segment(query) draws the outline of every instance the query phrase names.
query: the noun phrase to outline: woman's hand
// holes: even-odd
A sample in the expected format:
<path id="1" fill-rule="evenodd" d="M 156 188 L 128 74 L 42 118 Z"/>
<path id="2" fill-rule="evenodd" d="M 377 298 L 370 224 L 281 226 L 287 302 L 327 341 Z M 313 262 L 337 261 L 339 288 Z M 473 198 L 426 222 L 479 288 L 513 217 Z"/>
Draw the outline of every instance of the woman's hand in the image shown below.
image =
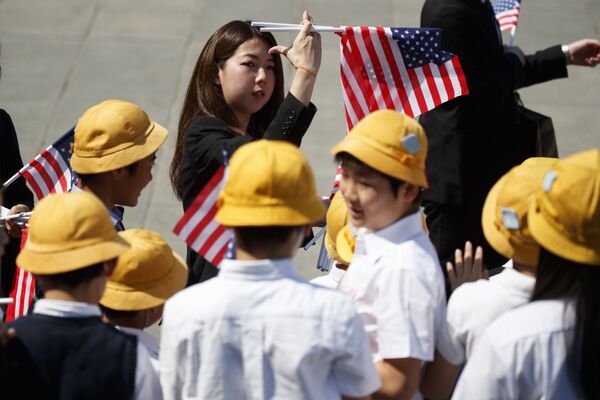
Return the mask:
<path id="1" fill-rule="evenodd" d="M 6 220 L 6 225 L 7 231 L 9 236 L 13 238 L 20 238 L 22 233 L 22 229 L 17 224 L 10 220 Z M 22 204 L 19 204 L 12 207 L 8 213 L 8 215 L 12 215 L 17 214 L 22 212 L 26 212 L 30 211 L 28 207 Z"/>
<path id="2" fill-rule="evenodd" d="M 569 51 L 569 64 L 573 65 L 593 67 L 600 63 L 600 41 L 593 39 L 582 39 L 568 45 Z"/>
<path id="3" fill-rule="evenodd" d="M 280 45 L 272 47 L 269 51 L 270 54 L 281 54 L 286 57 L 298 72 L 307 74 L 313 78 L 316 78 L 321 64 L 322 51 L 321 44 L 321 38 L 319 32 L 311 32 L 313 24 L 312 17 L 304 10 L 302 22 L 303 26 L 294 41 L 291 47 L 285 47 Z"/>

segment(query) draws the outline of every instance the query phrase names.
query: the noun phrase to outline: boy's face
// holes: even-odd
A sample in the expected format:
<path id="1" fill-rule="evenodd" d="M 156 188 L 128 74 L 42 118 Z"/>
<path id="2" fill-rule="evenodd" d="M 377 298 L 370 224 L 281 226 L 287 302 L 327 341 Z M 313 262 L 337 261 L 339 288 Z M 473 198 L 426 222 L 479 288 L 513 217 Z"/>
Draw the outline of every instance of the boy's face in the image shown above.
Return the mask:
<path id="1" fill-rule="evenodd" d="M 371 171 L 357 170 L 349 166 L 344 166 L 340 182 L 340 189 L 346 200 L 348 207 L 350 220 L 355 227 L 363 227 L 373 231 L 377 231 L 390 225 L 408 213 L 413 207 L 412 202 L 415 197 L 411 192 L 419 189 L 413 185 L 407 184 L 401 184 L 395 197 L 389 180 L 380 174 Z"/>
<path id="2" fill-rule="evenodd" d="M 137 163 L 137 167 L 134 173 L 130 173 L 126 168 L 120 168 L 114 177 L 115 191 L 117 195 L 115 199 L 115 204 L 132 207 L 137 205 L 141 192 L 153 178 L 152 171 L 156 158 L 155 152 L 149 156 L 141 160 Z"/>

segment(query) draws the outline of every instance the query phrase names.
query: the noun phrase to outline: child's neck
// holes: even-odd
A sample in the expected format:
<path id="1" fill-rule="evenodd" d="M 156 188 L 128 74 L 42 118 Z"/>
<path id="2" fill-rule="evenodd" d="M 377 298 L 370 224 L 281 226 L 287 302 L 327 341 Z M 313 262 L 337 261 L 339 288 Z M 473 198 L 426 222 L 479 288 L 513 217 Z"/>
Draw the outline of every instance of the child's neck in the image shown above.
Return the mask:
<path id="1" fill-rule="evenodd" d="M 56 300 L 78 302 L 86 303 L 91 304 L 98 304 L 100 299 L 97 293 L 93 291 L 87 290 L 87 288 L 76 288 L 71 291 L 67 291 L 60 289 L 49 289 L 44 291 L 44 299 L 52 300 Z"/>
<path id="2" fill-rule="evenodd" d="M 124 327 L 132 328 L 142 330 L 145 328 L 145 316 L 144 312 L 137 312 L 129 316 L 121 318 L 108 318 L 104 314 L 102 318 L 104 322 L 113 325 Z"/>
<path id="3" fill-rule="evenodd" d="M 517 271 L 527 276 L 529 276 L 535 278 L 536 276 L 537 268 L 535 267 L 522 264 L 518 263 L 513 260 L 513 268 Z"/>
<path id="4" fill-rule="evenodd" d="M 96 182 L 90 183 L 89 185 L 85 185 L 81 184 L 81 189 L 85 191 L 93 194 L 102 201 L 105 206 L 109 209 L 114 208 L 114 203 L 112 193 L 112 189 L 111 185 L 100 180 Z"/>
<path id="5" fill-rule="evenodd" d="M 284 249 L 255 249 L 251 252 L 247 251 L 238 247 L 236 250 L 236 260 L 245 260 L 247 261 L 252 260 L 275 259 L 292 258 L 294 254 Z"/>

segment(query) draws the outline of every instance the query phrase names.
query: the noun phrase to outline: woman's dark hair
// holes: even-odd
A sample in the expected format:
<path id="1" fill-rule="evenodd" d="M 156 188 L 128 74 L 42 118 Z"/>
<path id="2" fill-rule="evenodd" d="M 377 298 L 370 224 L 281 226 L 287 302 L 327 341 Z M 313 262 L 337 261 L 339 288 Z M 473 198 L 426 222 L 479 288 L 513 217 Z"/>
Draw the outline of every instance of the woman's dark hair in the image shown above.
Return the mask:
<path id="1" fill-rule="evenodd" d="M 569 344 L 568 356 L 567 360 L 571 378 L 578 384 L 584 398 L 593 399 L 600 398 L 600 357 L 600 266 L 590 266 L 567 260 L 553 254 L 542 248 L 540 254 L 540 258 L 535 286 L 531 301 L 555 299 L 563 299 L 573 302 L 576 320 L 574 334 Z"/>
<path id="2" fill-rule="evenodd" d="M 269 48 L 278 45 L 271 33 L 261 32 L 256 28 L 251 26 L 249 21 L 242 21 L 236 20 L 228 23 L 217 30 L 208 40 L 199 56 L 189 84 L 178 126 L 178 133 L 175 150 L 170 169 L 171 184 L 177 197 L 181 199 L 180 176 L 184 137 L 185 132 L 193 118 L 200 116 L 212 116 L 231 126 L 238 127 L 238 121 L 230 108 L 226 103 L 219 89 L 215 83 L 215 78 L 218 74 L 218 69 L 223 67 L 225 62 L 234 54 L 238 47 L 249 40 L 257 38 L 264 41 Z M 272 96 L 262 109 L 252 115 L 246 132 L 253 137 L 260 138 L 273 119 L 279 107 L 283 101 L 283 70 L 280 56 L 274 53 L 273 58 L 275 66 L 275 84 Z"/>

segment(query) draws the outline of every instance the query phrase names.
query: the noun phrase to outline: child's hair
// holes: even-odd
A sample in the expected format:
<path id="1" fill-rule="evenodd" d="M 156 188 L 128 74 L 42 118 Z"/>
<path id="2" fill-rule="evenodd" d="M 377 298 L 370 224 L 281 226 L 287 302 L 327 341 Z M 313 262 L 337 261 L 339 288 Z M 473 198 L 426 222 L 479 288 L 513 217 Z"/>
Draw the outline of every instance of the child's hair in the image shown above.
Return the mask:
<path id="1" fill-rule="evenodd" d="M 359 174 L 370 175 L 378 175 L 388 180 L 392 194 L 397 198 L 398 190 L 402 185 L 406 183 L 405 181 L 392 177 L 373 168 L 364 163 L 350 154 L 345 152 L 341 152 L 336 155 L 336 161 L 342 163 L 342 168 L 346 168 Z M 412 203 L 417 207 L 421 204 L 422 191 L 419 191 L 419 194 Z"/>
<path id="2" fill-rule="evenodd" d="M 105 270 L 104 263 L 98 263 L 87 267 L 64 273 L 49 275 L 45 275 L 37 274 L 36 276 L 41 282 L 43 291 L 50 289 L 58 289 L 71 290 L 104 274 L 105 274 Z"/>
<path id="3" fill-rule="evenodd" d="M 93 181 L 99 174 L 77 174 L 77 176 L 81 182 L 85 185 L 86 185 Z M 125 169 L 131 177 L 135 176 L 137 174 L 137 170 L 139 165 L 139 161 L 137 161 L 132 164 L 126 166 Z"/>
<path id="4" fill-rule="evenodd" d="M 261 226 L 257 227 L 234 227 L 236 241 L 239 246 L 251 252 L 257 249 L 262 249 L 275 246 L 280 243 L 287 241 L 290 236 L 299 226 Z"/>
<path id="5" fill-rule="evenodd" d="M 217 30 L 208 40 L 199 56 L 187 90 L 178 126 L 178 133 L 175 150 L 170 169 L 171 183 L 177 197 L 181 197 L 180 175 L 184 133 L 192 119 L 199 116 L 212 116 L 231 126 L 238 126 L 238 122 L 229 106 L 228 106 L 215 82 L 215 78 L 218 74 L 218 69 L 223 67 L 225 62 L 233 55 L 239 46 L 251 39 L 261 39 L 269 48 L 277 45 L 273 35 L 267 32 L 261 32 L 256 28 L 251 26 L 249 21 L 243 21 L 235 20 L 228 23 Z M 283 101 L 283 70 L 280 55 L 272 54 L 275 66 L 275 84 L 273 93 L 265 106 L 251 117 L 247 130 L 248 134 L 254 137 L 261 138 Z"/>
<path id="6" fill-rule="evenodd" d="M 600 267 L 586 265 L 564 259 L 542 248 L 540 254 L 540 258 L 536 282 L 531 301 L 555 299 L 562 299 L 573 302 L 576 316 L 575 331 L 569 345 L 568 357 L 567 359 L 570 376 L 579 386 L 584 398 L 600 398 L 600 382 L 597 378 L 600 374 L 600 361 L 597 357 L 600 353 L 600 324 L 597 319 L 600 314 L 600 297 L 597 292 L 600 287 Z"/>

